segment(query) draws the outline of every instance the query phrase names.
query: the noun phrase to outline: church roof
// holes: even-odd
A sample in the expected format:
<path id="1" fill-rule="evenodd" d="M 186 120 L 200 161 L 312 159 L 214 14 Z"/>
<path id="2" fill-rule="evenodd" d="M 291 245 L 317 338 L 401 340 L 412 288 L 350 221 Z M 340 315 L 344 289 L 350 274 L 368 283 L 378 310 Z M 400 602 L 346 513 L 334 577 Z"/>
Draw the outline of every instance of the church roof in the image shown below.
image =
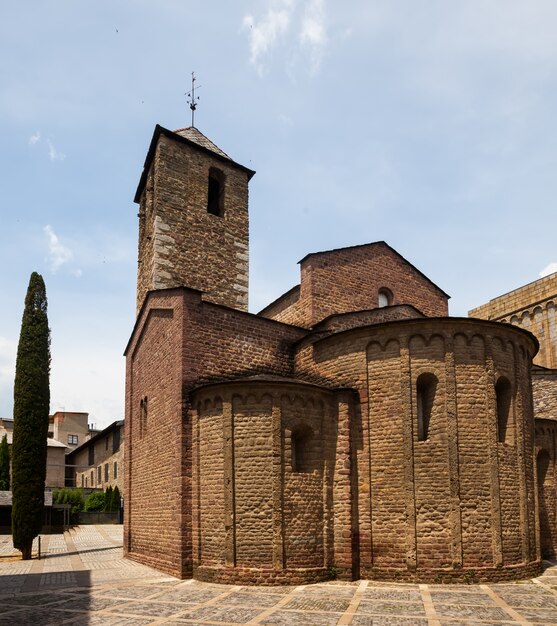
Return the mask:
<path id="1" fill-rule="evenodd" d="M 219 155 L 229 160 L 233 161 L 227 154 L 196 128 L 192 126 L 174 130 L 173 132 Z"/>
<path id="2" fill-rule="evenodd" d="M 195 127 L 191 127 L 183 128 L 172 131 L 157 124 L 155 128 L 149 149 L 146 157 L 141 176 L 134 198 L 134 202 L 139 203 L 141 194 L 145 185 L 149 168 L 154 157 L 159 138 L 163 135 L 172 139 L 192 145 L 204 152 L 208 153 L 220 160 L 228 162 L 231 165 L 246 172 L 249 181 L 256 172 L 234 161 L 222 150 Z"/>

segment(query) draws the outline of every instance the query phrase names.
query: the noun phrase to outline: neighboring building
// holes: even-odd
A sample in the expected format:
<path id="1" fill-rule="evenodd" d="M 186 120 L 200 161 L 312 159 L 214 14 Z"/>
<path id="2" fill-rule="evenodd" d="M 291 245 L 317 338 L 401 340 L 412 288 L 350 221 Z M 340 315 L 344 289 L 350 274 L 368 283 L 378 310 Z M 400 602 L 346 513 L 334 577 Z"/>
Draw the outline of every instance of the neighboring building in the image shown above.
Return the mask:
<path id="1" fill-rule="evenodd" d="M 53 439 L 48 439 L 47 444 L 47 463 L 45 485 L 45 489 L 52 489 L 64 487 L 65 483 L 65 456 L 66 446 L 62 443 Z M 11 447 L 13 438 L 13 419 L 2 418 L 0 422 L 0 440 L 6 433 L 9 446 Z"/>
<path id="2" fill-rule="evenodd" d="M 487 303 L 470 311 L 469 315 L 473 317 L 493 320 L 526 329 L 533 333 L 539 341 L 540 349 L 534 360 L 535 365 L 532 370 L 532 378 L 534 409 L 536 420 L 536 459 L 539 509 L 540 509 L 540 535 L 542 554 L 555 558 L 557 554 L 557 317 L 556 313 L 557 293 L 557 272 L 547 276 L 491 300 Z"/>
<path id="3" fill-rule="evenodd" d="M 49 431 L 48 436 L 63 443 L 67 446 L 67 454 L 78 447 L 92 436 L 98 432 L 88 422 L 89 414 L 84 412 L 76 412 L 58 411 L 49 417 Z"/>
<path id="4" fill-rule="evenodd" d="M 98 432 L 78 447 L 70 452 L 66 458 L 67 467 L 66 480 L 67 485 L 84 488 L 105 489 L 109 486 L 113 487 L 117 486 L 123 496 L 123 474 L 124 452 L 123 439 L 124 421 L 116 421 L 103 430 Z"/>
<path id="5" fill-rule="evenodd" d="M 531 332 L 486 320 L 448 317 L 448 295 L 383 241 L 311 254 L 301 260 L 301 283 L 256 315 L 247 312 L 248 256 L 248 183 L 254 172 L 236 163 L 193 127 L 172 132 L 157 125 L 135 198 L 139 205 L 139 254 L 136 322 L 126 350 L 126 502 L 124 539 L 126 556 L 173 574 L 223 582 L 298 583 L 326 579 L 333 569 L 344 579 L 363 577 L 409 580 L 501 580 L 530 576 L 541 571 L 534 451 L 534 421 L 530 368 L 539 346 Z"/>

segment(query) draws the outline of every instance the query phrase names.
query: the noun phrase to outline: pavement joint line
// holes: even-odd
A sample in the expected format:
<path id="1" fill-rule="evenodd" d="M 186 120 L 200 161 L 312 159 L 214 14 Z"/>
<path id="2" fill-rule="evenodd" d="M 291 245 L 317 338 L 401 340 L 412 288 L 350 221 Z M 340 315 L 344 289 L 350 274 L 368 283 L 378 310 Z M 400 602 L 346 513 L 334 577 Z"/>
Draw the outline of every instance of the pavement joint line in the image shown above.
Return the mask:
<path id="1" fill-rule="evenodd" d="M 519 612 L 514 609 L 508 604 L 492 589 L 486 584 L 480 584 L 479 587 L 488 595 L 493 599 L 497 606 L 504 610 L 507 614 L 511 616 L 514 621 L 519 623 L 522 626 L 529 626 L 533 623 L 524 618 Z"/>
<path id="2" fill-rule="evenodd" d="M 84 571 L 88 569 L 83 562 L 80 556 L 76 546 L 71 535 L 71 531 L 64 533 L 64 537 L 68 551 L 70 560 L 70 564 L 73 571 Z"/>
<path id="3" fill-rule="evenodd" d="M 419 584 L 418 587 L 421 597 L 425 612 L 425 617 L 428 621 L 428 626 L 441 626 L 439 618 L 435 609 L 429 588 L 428 584 Z"/>
<path id="4" fill-rule="evenodd" d="M 251 620 L 245 623 L 248 626 L 260 624 L 262 620 L 268 617 L 273 613 L 285 606 L 290 600 L 297 596 L 300 592 L 304 590 L 305 586 L 303 584 L 292 589 L 289 593 L 285 595 L 274 605 L 265 609 L 259 615 L 255 617 Z"/>
<path id="5" fill-rule="evenodd" d="M 358 608 L 360 603 L 363 598 L 364 593 L 367 588 L 369 584 L 369 580 L 361 580 L 358 585 L 348 607 L 337 623 L 338 626 L 342 626 L 351 624 L 353 618 Z"/>
<path id="6" fill-rule="evenodd" d="M 541 581 L 540 579 L 536 578 L 537 579 L 532 579 L 532 582 L 542 587 L 554 595 L 557 596 L 557 590 L 556 590 L 550 586 Z"/>
<path id="7" fill-rule="evenodd" d="M 96 527 L 96 528 L 100 535 L 115 547 L 119 547 L 119 548 L 123 547 L 123 543 L 122 541 L 114 540 L 105 529 L 100 526 Z"/>

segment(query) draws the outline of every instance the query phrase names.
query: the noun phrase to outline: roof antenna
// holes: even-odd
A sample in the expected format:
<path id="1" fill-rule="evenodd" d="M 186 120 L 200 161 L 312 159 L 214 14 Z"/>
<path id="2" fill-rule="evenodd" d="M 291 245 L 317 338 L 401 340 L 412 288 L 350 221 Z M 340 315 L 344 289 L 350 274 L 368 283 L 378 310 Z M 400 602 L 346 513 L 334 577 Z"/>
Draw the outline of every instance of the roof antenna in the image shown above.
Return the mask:
<path id="1" fill-rule="evenodd" d="M 197 102 L 195 102 L 199 100 L 199 96 L 195 97 L 195 82 L 196 80 L 194 72 L 192 72 L 192 84 L 191 91 L 185 94 L 188 98 L 187 103 L 188 103 L 192 113 L 191 112 L 192 117 L 191 126 L 195 127 L 194 123 L 194 119 L 195 111 L 197 107 Z M 201 89 L 200 85 L 197 89 Z"/>

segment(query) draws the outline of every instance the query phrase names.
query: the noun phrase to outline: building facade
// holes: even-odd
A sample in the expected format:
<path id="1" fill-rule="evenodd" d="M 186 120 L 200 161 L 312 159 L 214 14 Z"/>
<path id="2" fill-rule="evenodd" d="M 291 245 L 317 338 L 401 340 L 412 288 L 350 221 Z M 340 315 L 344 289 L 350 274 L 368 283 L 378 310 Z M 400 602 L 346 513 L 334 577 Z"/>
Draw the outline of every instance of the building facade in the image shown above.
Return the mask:
<path id="1" fill-rule="evenodd" d="M 66 482 L 68 486 L 81 488 L 106 490 L 109 486 L 113 488 L 118 486 L 120 492 L 123 496 L 124 449 L 123 434 L 125 423 L 121 420 L 114 422 L 106 428 L 98 432 L 84 443 L 69 453 L 66 459 Z"/>
<path id="2" fill-rule="evenodd" d="M 297 583 L 327 579 L 334 571 L 340 578 L 375 577 L 403 580 L 503 580 L 533 575 L 541 568 L 534 454 L 534 419 L 530 369 L 539 344 L 531 332 L 492 321 L 448 317 L 448 295 L 384 241 L 310 254 L 301 261 L 301 283 L 256 315 L 247 312 L 248 183 L 254 172 L 236 163 L 194 128 L 171 131 L 156 127 L 136 196 L 140 209 L 137 318 L 126 352 L 126 502 L 124 543 L 127 556 L 178 576 L 226 582 Z"/>

